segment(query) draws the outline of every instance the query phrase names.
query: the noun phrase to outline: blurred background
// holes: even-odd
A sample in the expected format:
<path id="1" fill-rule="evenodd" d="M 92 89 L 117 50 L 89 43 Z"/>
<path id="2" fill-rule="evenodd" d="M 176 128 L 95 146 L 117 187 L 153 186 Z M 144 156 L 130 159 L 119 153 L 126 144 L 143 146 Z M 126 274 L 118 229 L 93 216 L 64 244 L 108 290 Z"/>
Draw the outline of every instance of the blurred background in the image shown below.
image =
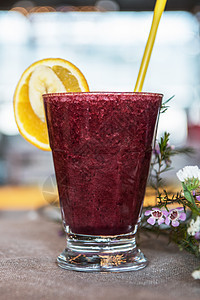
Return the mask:
<path id="1" fill-rule="evenodd" d="M 0 149 L 0 208 L 10 208 L 35 207 L 45 203 L 44 188 L 46 183 L 52 184 L 52 190 L 46 191 L 54 196 L 53 167 L 51 153 L 41 151 L 27 142 L 20 136 L 14 120 L 12 101 L 16 85 L 23 71 L 34 61 L 48 57 L 60 57 L 70 61 L 79 67 L 87 79 L 91 91 L 133 91 L 145 45 L 149 32 L 155 0 L 107 0 L 69 1 L 55 0 L 39 1 L 25 0 L 21 1 L 1 1 L 0 6 Z M 200 0 L 168 0 L 166 10 L 162 18 L 143 90 L 150 92 L 162 92 L 165 96 L 164 101 L 175 95 L 167 112 L 161 116 L 158 132 L 159 137 L 164 131 L 169 131 L 171 135 L 170 143 L 176 147 L 192 146 L 196 151 L 192 157 L 181 156 L 175 158 L 173 162 L 174 169 L 167 177 L 175 181 L 175 171 L 190 163 L 200 165 Z"/>

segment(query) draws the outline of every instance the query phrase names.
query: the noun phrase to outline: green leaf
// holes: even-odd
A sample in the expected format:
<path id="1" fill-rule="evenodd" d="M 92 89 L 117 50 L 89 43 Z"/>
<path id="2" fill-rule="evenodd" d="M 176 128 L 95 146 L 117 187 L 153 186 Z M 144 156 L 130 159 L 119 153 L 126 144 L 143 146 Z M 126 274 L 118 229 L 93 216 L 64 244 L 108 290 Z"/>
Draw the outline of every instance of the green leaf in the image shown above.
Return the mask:
<path id="1" fill-rule="evenodd" d="M 161 111 L 159 112 L 163 113 L 167 111 L 166 110 L 170 107 L 166 105 L 166 104 L 172 100 L 175 96 L 174 94 L 172 97 L 171 97 L 163 103 L 161 107 Z"/>
<path id="2" fill-rule="evenodd" d="M 195 201 L 191 193 L 188 189 L 185 183 L 183 181 L 182 183 L 184 195 L 187 200 L 194 205 L 195 205 Z"/>

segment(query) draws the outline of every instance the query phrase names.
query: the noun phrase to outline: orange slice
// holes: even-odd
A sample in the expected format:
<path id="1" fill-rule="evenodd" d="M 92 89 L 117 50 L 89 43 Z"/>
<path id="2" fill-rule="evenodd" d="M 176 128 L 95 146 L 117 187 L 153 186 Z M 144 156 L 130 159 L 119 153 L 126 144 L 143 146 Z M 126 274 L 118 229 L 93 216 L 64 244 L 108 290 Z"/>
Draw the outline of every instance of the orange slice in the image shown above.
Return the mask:
<path id="1" fill-rule="evenodd" d="M 15 118 L 19 131 L 24 138 L 32 144 L 43 150 L 50 151 L 47 127 L 44 115 L 44 111 L 42 99 L 42 94 L 49 92 L 88 92 L 89 88 L 85 77 L 77 67 L 68 61 L 58 58 L 48 58 L 46 59 L 40 60 L 34 63 L 25 70 L 18 83 L 14 95 L 14 110 Z"/>

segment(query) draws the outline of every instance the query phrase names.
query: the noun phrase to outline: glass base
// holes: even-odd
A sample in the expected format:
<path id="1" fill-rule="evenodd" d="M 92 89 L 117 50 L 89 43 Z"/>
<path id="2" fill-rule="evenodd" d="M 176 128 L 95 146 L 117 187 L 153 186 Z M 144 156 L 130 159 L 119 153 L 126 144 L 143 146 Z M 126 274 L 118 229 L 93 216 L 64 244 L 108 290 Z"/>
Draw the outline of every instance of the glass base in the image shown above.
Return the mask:
<path id="1" fill-rule="evenodd" d="M 109 236 L 98 236 L 84 235 L 69 233 L 67 235 L 67 248 L 59 255 L 57 259 L 58 265 L 62 268 L 70 270 L 88 272 L 120 272 L 133 271 L 138 270 L 144 268 L 147 264 L 147 260 L 144 256 L 142 252 L 137 248 L 135 240 L 135 235 L 133 232 L 128 234 L 123 235 Z"/>

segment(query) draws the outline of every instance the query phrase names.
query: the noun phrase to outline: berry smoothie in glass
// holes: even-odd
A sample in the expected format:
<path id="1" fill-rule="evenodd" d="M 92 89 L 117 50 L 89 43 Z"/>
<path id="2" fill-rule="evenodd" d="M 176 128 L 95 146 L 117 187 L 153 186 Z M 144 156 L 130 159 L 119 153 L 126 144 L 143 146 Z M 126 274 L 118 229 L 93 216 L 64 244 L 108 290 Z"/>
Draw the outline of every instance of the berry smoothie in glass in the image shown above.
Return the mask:
<path id="1" fill-rule="evenodd" d="M 67 247 L 58 258 L 58 264 L 63 268 L 81 271 L 111 271 L 116 272 L 137 270 L 146 266 L 147 260 L 137 247 L 135 241 L 135 235 L 140 219 L 140 214 L 144 197 L 156 127 L 162 99 L 162 95 L 154 93 L 87 92 L 89 93 L 57 93 L 43 95 L 45 109 L 49 135 L 50 145 L 52 151 L 60 201 L 63 222 L 67 236 Z"/>

